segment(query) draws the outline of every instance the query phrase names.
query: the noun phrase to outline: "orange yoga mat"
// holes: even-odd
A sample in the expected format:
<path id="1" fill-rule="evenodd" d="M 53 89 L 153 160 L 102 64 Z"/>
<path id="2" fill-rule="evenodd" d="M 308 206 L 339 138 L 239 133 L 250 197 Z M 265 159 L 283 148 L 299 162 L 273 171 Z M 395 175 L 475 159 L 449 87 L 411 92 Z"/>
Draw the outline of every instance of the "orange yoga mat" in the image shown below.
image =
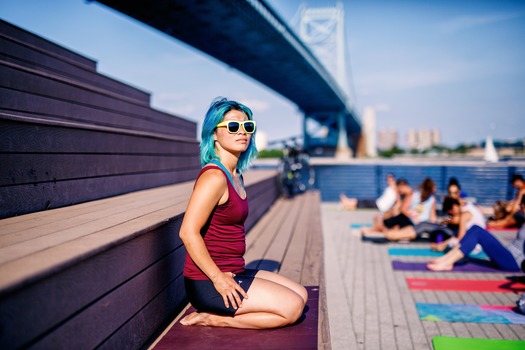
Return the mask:
<path id="1" fill-rule="evenodd" d="M 518 293 L 525 292 L 525 284 L 523 279 L 487 280 L 446 279 L 438 279 L 416 278 L 406 278 L 409 289 L 414 290 L 452 291 L 479 292 L 507 292 Z"/>

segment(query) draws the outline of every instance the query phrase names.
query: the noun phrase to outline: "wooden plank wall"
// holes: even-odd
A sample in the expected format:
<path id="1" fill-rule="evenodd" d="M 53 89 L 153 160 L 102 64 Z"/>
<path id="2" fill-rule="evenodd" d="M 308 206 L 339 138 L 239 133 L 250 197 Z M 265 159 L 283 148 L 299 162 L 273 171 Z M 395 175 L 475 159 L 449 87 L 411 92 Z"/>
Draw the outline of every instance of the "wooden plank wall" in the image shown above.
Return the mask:
<path id="1" fill-rule="evenodd" d="M 147 93 L 96 72 L 96 62 L 10 24 L 0 20 L 0 163 L 0 218 L 60 207 L 143 189 L 186 181 L 194 178 L 200 168 L 196 135 L 196 123 L 188 120 L 152 109 L 149 105 L 150 97 Z"/>

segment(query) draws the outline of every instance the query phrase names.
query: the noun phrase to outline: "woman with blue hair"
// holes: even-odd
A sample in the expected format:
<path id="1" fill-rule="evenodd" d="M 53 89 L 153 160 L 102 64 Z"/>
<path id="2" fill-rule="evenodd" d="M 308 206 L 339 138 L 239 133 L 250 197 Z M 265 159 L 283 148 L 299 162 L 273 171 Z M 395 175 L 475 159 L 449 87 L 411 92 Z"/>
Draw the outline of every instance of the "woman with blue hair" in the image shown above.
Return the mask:
<path id="1" fill-rule="evenodd" d="M 202 129 L 202 137 L 200 150 L 202 169 L 197 178 L 179 233 L 187 251 L 184 267 L 184 276 L 186 292 L 190 302 L 198 310 L 181 320 L 181 324 L 257 329 L 274 328 L 292 324 L 301 316 L 307 300 L 307 292 L 303 286 L 285 277 L 269 271 L 246 269 L 243 256 L 246 248 L 244 222 L 248 214 L 248 202 L 241 173 L 247 169 L 257 154 L 255 143 L 256 123 L 249 108 L 240 103 L 225 99 L 217 99 L 211 105 L 206 114 Z"/>

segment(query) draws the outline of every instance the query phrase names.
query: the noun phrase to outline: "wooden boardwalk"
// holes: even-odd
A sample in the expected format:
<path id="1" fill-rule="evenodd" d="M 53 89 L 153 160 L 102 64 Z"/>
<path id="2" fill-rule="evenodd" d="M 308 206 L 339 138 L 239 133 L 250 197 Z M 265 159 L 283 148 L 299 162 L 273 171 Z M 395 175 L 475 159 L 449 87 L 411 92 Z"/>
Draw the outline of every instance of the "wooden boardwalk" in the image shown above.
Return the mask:
<path id="1" fill-rule="evenodd" d="M 461 279 L 503 279 L 512 273 L 447 273 L 394 271 L 388 253 L 389 247 L 429 247 L 424 243 L 398 244 L 397 243 L 377 244 L 361 241 L 360 237 L 351 229 L 350 224 L 370 223 L 375 213 L 374 210 L 342 211 L 336 203 L 322 203 L 322 222 L 324 241 L 325 273 L 331 345 L 333 349 L 413 349 L 417 350 L 432 349 L 432 338 L 439 335 L 456 337 L 525 340 L 525 325 L 437 322 L 420 320 L 416 308 L 416 302 L 431 303 L 509 305 L 514 306 L 519 295 L 512 293 L 409 291 L 405 278 L 409 277 Z M 395 257 L 395 259 L 407 261 L 428 261 L 428 257 Z"/>

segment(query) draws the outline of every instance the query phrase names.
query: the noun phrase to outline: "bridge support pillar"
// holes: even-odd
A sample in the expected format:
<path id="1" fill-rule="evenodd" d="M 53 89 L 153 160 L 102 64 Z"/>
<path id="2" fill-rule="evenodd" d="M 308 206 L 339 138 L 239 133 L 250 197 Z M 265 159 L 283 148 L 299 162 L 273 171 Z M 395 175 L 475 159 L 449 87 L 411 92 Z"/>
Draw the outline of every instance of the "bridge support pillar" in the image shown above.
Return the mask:
<path id="1" fill-rule="evenodd" d="M 338 113 L 338 136 L 337 147 L 335 153 L 335 157 L 338 159 L 348 159 L 352 157 L 352 151 L 348 144 L 348 140 L 346 124 L 345 117 L 344 113 Z"/>

